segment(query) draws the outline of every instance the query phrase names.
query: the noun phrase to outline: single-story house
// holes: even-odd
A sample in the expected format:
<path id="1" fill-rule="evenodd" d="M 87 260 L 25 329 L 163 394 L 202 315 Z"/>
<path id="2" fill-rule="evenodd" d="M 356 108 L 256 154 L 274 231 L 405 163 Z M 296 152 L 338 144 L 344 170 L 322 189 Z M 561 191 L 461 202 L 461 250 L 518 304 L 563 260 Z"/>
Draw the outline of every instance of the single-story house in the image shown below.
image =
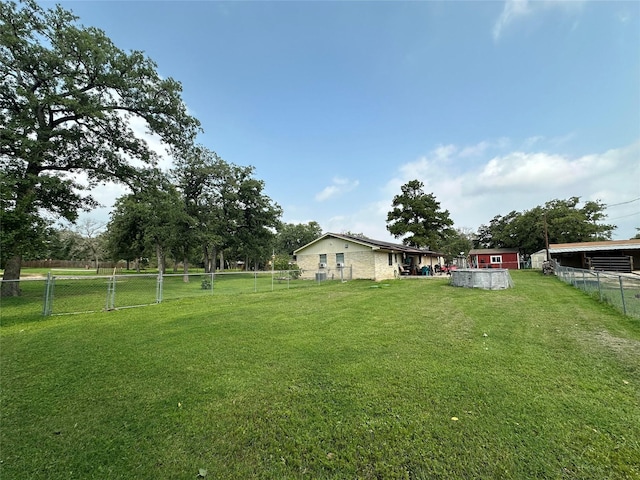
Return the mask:
<path id="1" fill-rule="evenodd" d="M 407 274 L 418 275 L 425 272 L 424 267 L 430 267 L 432 272 L 435 265 L 442 265 L 444 261 L 442 254 L 435 252 L 399 244 L 342 234 L 327 233 L 293 252 L 296 263 L 302 271 L 302 278 L 325 278 L 340 278 L 341 270 L 348 268 L 352 279 L 370 279 L 378 281 L 392 278 Z"/>
<path id="2" fill-rule="evenodd" d="M 640 239 L 633 239 L 629 240 L 622 240 L 555 244 L 549 244 L 549 256 L 561 265 L 576 268 L 591 269 L 608 271 L 629 272 L 640 269 Z M 531 255 L 533 268 L 542 268 L 542 262 L 546 260 L 546 250 L 544 249 Z"/>
<path id="3" fill-rule="evenodd" d="M 469 253 L 470 260 L 469 263 L 472 268 L 492 268 L 515 269 L 520 269 L 520 254 L 517 249 L 499 248 L 495 248 L 491 249 L 472 249 Z"/>

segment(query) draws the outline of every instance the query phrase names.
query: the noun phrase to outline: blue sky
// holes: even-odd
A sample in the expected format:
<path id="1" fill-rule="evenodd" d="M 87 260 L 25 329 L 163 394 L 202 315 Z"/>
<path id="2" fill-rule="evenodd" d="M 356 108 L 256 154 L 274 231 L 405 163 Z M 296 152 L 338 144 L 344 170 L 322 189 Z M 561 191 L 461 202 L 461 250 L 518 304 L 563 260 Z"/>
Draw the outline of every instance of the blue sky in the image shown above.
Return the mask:
<path id="1" fill-rule="evenodd" d="M 255 166 L 256 177 L 266 182 L 266 193 L 284 209 L 283 221 L 297 223 L 317 220 L 326 232 L 359 232 L 381 240 L 393 240 L 386 230 L 386 215 L 401 185 L 414 178 L 424 182 L 426 193 L 433 193 L 458 227 L 474 231 L 497 215 L 531 208 L 553 199 L 575 196 L 607 203 L 608 222 L 618 225 L 614 239 L 632 238 L 640 224 L 640 2 L 522 1 L 508 2 L 256 1 L 227 2 L 141 1 L 74 1 L 61 4 L 76 13 L 84 25 L 102 28 L 123 50 L 142 50 L 158 64 L 159 73 L 182 82 L 184 101 L 206 130 L 197 140 L 231 163 Z M 108 186 L 97 189 L 96 194 L 107 207 L 90 213 L 92 220 L 105 221 L 114 198 L 123 193 L 122 187 Z"/>

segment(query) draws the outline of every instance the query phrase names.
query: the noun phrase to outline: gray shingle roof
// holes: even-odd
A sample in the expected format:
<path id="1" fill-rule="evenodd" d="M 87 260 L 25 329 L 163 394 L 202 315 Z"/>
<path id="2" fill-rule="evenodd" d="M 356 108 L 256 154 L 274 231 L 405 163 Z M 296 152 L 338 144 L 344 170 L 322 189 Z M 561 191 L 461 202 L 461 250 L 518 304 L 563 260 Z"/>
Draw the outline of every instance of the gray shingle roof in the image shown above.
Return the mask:
<path id="1" fill-rule="evenodd" d="M 378 240 L 343 234 L 331 233 L 330 232 L 324 234 L 320 237 L 306 245 L 293 252 L 295 254 L 306 247 L 327 237 L 332 237 L 369 246 L 375 249 L 385 250 L 393 252 L 399 252 L 417 254 L 426 254 L 441 255 L 436 252 L 426 249 L 422 249 L 401 244 L 382 241 Z"/>

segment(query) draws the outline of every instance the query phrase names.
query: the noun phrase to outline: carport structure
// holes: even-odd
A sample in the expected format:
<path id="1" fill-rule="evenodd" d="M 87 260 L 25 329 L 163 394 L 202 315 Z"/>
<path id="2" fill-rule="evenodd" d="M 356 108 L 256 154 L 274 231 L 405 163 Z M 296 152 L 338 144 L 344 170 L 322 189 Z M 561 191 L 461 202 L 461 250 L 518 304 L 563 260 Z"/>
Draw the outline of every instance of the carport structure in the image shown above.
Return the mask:
<path id="1" fill-rule="evenodd" d="M 549 256 L 561 265 L 576 268 L 591 269 L 604 271 L 627 272 L 640 271 L 640 239 L 633 239 L 629 240 L 623 240 L 554 244 L 549 245 Z M 542 250 L 532 255 L 532 268 L 540 268 L 546 256 L 546 251 Z"/>

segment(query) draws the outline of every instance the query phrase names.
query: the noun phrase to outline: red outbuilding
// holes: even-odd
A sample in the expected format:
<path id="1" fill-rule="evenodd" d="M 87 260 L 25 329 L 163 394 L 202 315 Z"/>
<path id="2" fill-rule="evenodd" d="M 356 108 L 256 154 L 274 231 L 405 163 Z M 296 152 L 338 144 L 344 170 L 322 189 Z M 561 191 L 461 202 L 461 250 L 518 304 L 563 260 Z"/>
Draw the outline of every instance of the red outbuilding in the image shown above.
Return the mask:
<path id="1" fill-rule="evenodd" d="M 469 262 L 472 268 L 492 268 L 515 269 L 520 269 L 520 255 L 518 250 L 514 249 L 497 248 L 495 249 L 474 249 L 469 252 Z"/>

